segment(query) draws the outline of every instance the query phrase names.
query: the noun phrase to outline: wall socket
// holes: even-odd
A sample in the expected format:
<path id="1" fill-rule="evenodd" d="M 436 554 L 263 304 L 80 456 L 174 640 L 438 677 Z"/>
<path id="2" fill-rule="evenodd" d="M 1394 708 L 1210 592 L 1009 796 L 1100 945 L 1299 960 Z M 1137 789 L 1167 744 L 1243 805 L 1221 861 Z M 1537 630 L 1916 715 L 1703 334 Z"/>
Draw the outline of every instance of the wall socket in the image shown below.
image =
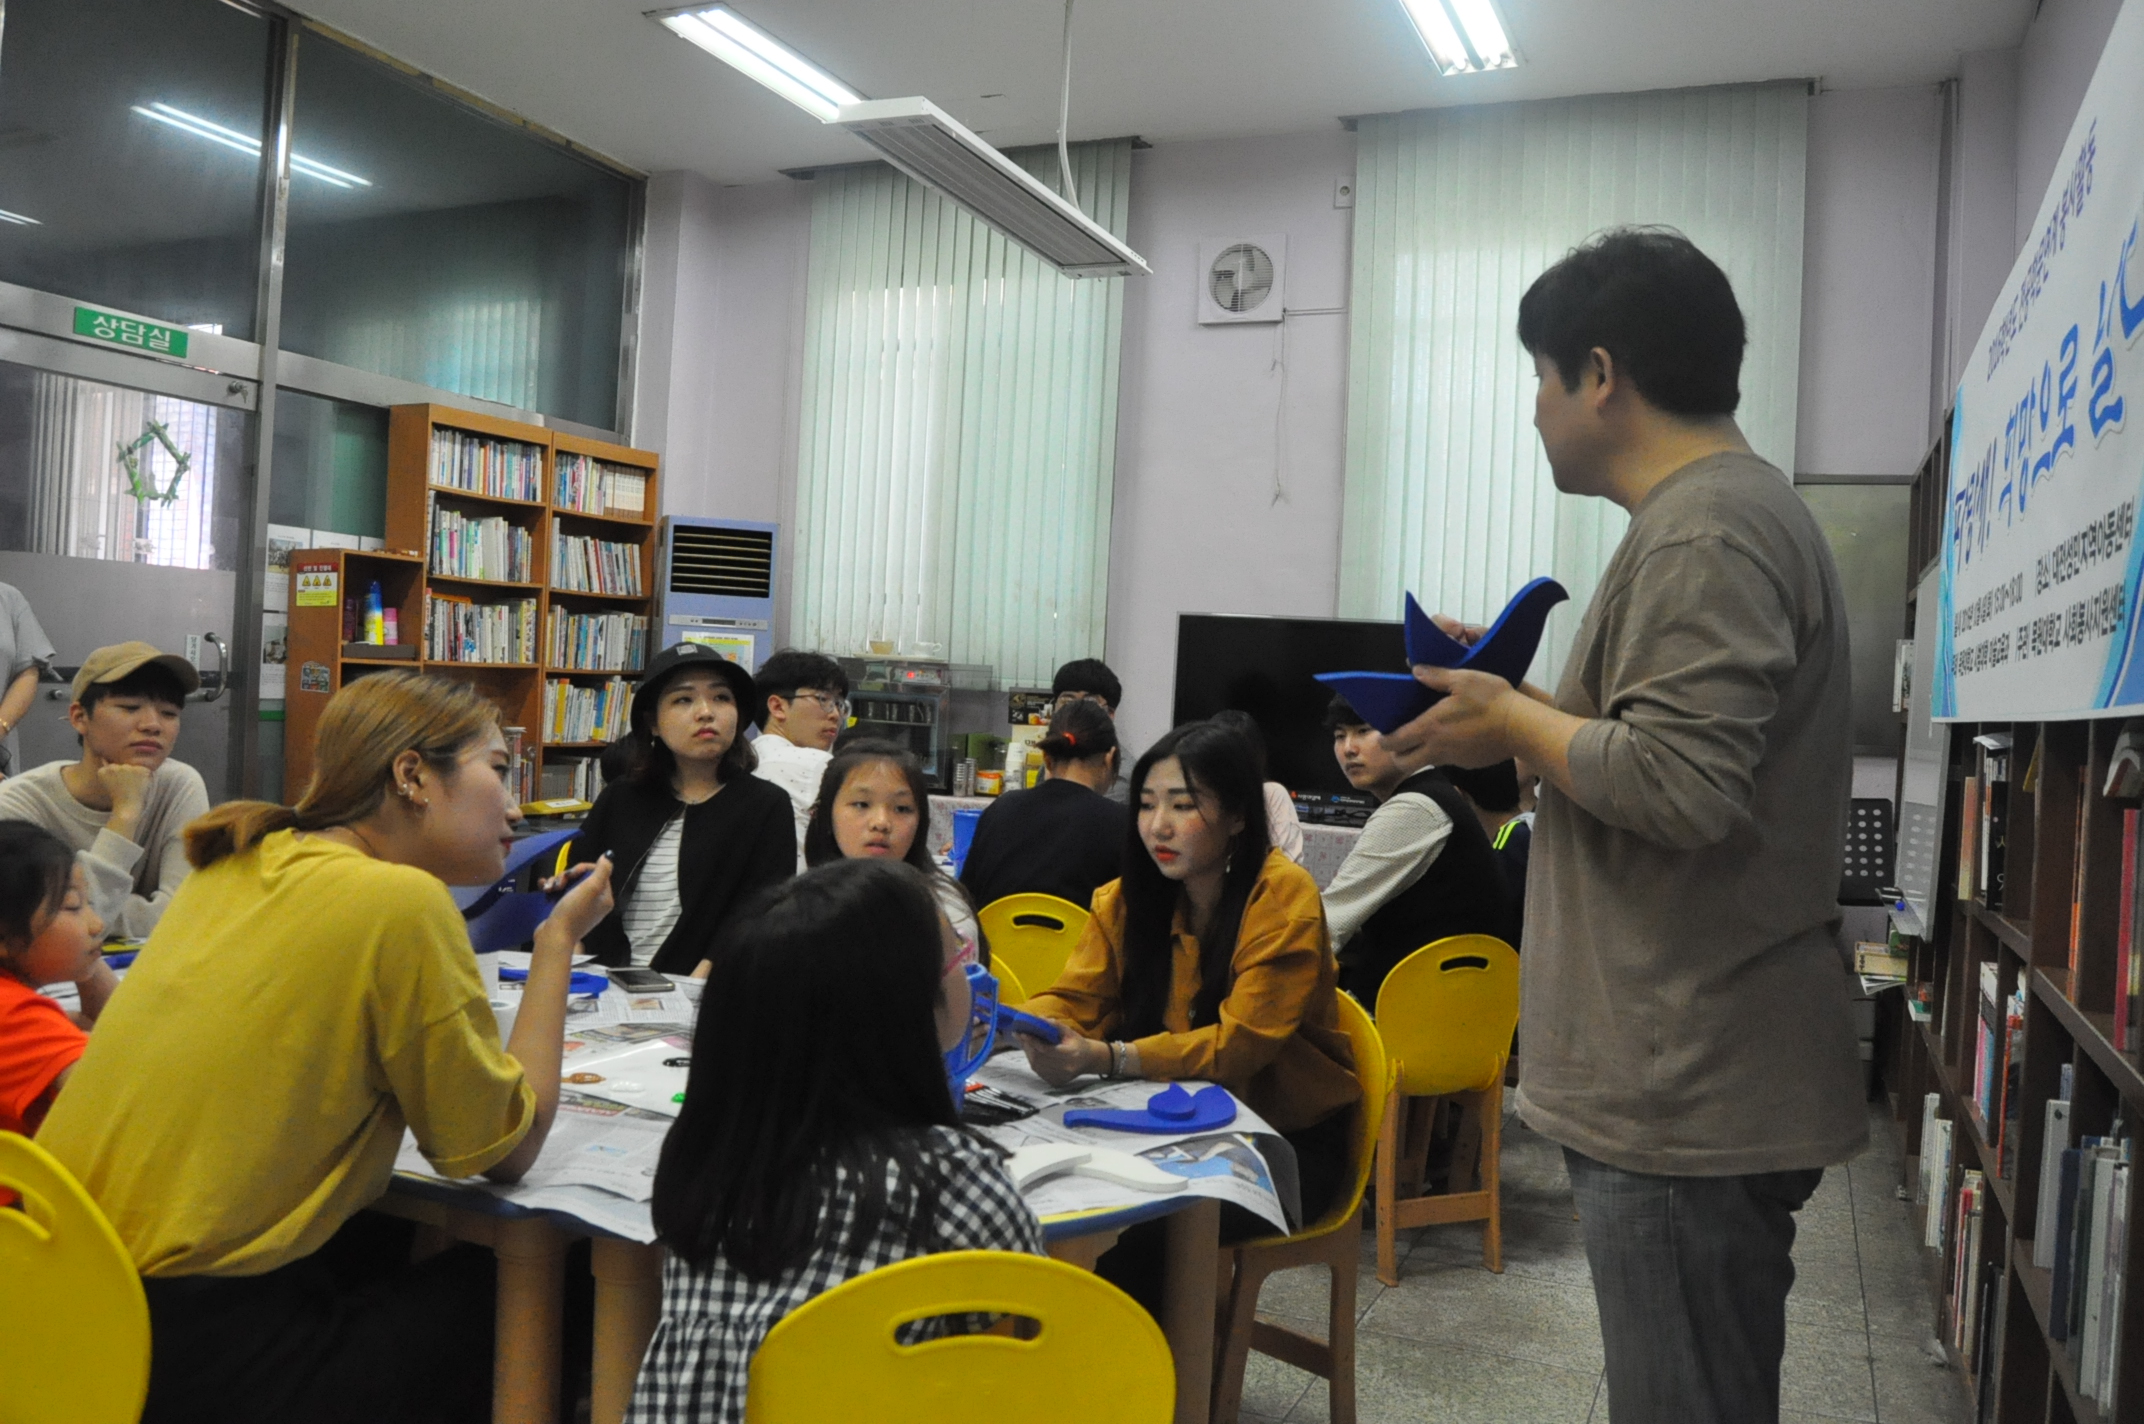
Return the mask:
<path id="1" fill-rule="evenodd" d="M 1351 177 L 1336 179 L 1333 201 L 1334 208 L 1350 208 L 1354 207 L 1355 191 L 1355 180 Z"/>
<path id="2" fill-rule="evenodd" d="M 186 638 L 185 655 L 187 661 L 198 668 L 201 662 L 202 640 L 200 634 L 187 634 Z"/>

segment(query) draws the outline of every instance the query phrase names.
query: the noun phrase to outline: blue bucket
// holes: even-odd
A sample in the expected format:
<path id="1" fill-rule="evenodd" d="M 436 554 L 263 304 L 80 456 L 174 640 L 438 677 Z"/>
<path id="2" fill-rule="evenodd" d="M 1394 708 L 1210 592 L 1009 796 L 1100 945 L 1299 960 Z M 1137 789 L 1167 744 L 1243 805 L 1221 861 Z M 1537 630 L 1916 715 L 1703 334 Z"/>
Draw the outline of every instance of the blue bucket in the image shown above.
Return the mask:
<path id="1" fill-rule="evenodd" d="M 952 812 L 953 830 L 950 858 L 955 876 L 960 873 L 971 845 L 976 826 L 983 813 L 983 808 L 957 808 Z"/>

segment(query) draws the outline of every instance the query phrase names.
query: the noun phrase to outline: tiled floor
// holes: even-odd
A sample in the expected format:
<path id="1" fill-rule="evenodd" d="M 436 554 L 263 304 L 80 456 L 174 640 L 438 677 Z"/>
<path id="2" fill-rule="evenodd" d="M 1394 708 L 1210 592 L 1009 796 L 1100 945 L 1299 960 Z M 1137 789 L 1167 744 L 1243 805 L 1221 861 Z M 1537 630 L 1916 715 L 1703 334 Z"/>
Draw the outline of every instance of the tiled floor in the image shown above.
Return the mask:
<path id="1" fill-rule="evenodd" d="M 1504 1274 L 1482 1269 L 1478 1226 L 1433 1227 L 1402 1234 L 1402 1285 L 1385 1289 L 1374 1275 L 1374 1243 L 1366 1232 L 1359 1279 L 1358 1414 L 1363 1424 L 1604 1424 L 1608 1417 L 1595 1303 L 1559 1149 L 1511 1121 L 1504 1136 Z M 1800 1217 L 1783 1378 L 1783 1421 L 1850 1420 L 1897 1424 L 1964 1424 L 1968 1413 L 1962 1384 L 1929 1353 L 1934 1308 L 1905 1204 L 1896 1197 L 1902 1171 L 1899 1135 L 1885 1113 L 1871 1117 L 1872 1144 L 1862 1157 L 1829 1173 Z M 1299 1370 L 1253 1354 L 1246 1381 L 1244 1419 L 1326 1421 L 1326 1385 Z M 1323 1330 L 1323 1273 L 1309 1269 L 1276 1276 L 1265 1289 L 1263 1310 Z"/>

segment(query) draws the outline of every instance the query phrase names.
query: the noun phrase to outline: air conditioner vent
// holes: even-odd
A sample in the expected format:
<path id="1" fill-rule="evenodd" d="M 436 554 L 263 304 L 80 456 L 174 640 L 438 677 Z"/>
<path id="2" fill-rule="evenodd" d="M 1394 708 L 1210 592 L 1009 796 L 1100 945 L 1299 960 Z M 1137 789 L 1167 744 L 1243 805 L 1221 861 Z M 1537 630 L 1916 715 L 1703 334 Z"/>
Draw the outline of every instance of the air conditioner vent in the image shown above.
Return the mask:
<path id="1" fill-rule="evenodd" d="M 766 530 L 716 528 L 673 525 L 668 593 L 763 599 L 771 597 L 774 533 Z"/>

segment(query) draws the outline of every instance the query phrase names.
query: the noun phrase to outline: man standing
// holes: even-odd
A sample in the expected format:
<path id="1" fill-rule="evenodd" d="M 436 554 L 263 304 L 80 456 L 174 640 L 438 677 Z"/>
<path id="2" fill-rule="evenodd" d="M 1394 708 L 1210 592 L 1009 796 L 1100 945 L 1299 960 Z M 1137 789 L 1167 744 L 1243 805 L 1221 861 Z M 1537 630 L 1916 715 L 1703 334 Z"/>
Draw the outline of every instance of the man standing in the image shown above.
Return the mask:
<path id="1" fill-rule="evenodd" d="M 1383 980 L 1400 960 L 1439 938 L 1481 932 L 1513 941 L 1507 888 L 1486 835 L 1465 799 L 1439 769 L 1426 765 L 1420 755 L 1398 756 L 1343 697 L 1334 697 L 1325 718 L 1341 770 L 1354 788 L 1380 801 L 1322 897 L 1331 942 L 1340 962 L 1340 984 L 1363 1004 L 1374 1007 Z"/>
<path id="2" fill-rule="evenodd" d="M 79 761 L 52 761 L 0 783 L 0 818 L 36 822 L 73 848 L 87 880 L 91 904 L 112 935 L 147 937 L 189 872 L 181 835 L 186 824 L 210 809 L 204 781 L 192 767 L 170 759 L 186 696 L 199 687 L 199 675 L 190 663 L 144 642 L 130 642 L 93 650 L 75 676 L 69 718 L 83 745 Z"/>
<path id="3" fill-rule="evenodd" d="M 794 810 L 799 873 L 804 869 L 803 839 L 834 742 L 847 723 L 849 682 L 838 662 L 827 655 L 785 648 L 773 654 L 755 675 L 755 685 L 766 703 L 767 722 L 752 745 L 758 758 L 757 775 L 782 787 L 790 795 Z"/>
<path id="4" fill-rule="evenodd" d="M 1587 242 L 1544 273 L 1521 299 L 1518 329 L 1539 378 L 1535 421 L 1559 491 L 1614 501 L 1632 516 L 1581 623 L 1555 695 L 1486 674 L 1417 668 L 1419 679 L 1449 696 L 1391 738 L 1402 752 L 1473 766 L 1519 756 L 1543 777 L 1530 878 L 1518 1109 L 1527 1123 L 1564 1146 L 1598 1298 L 1611 1416 L 1624 1424 L 1776 1420 L 1795 1213 L 1830 1166 L 1854 1156 L 1867 1133 L 1845 973 L 1831 941 L 1851 766 L 1847 624 L 1839 580 L 1819 528 L 1782 473 L 1753 454 L 1734 420 L 1745 328 L 1727 276 L 1683 236 L 1658 229 L 1620 229 Z"/>

